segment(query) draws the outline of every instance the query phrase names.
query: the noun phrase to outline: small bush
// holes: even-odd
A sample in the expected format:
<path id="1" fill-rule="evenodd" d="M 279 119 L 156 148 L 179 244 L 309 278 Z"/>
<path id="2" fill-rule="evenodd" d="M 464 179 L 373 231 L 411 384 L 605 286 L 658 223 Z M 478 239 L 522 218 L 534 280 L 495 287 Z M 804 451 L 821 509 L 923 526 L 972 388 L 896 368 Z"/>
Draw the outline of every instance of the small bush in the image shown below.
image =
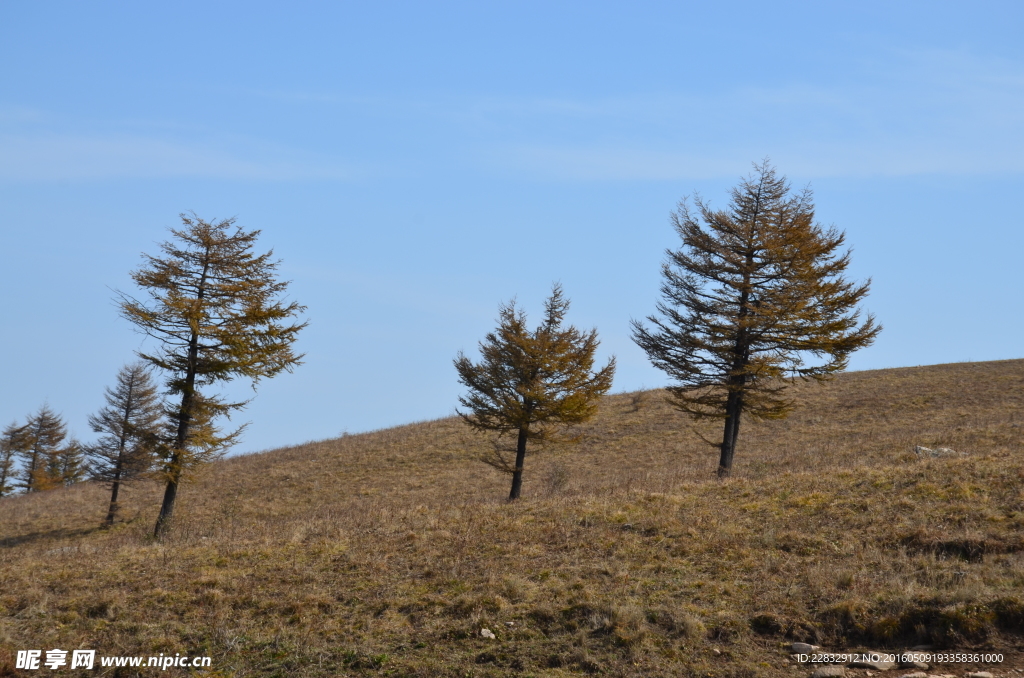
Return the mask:
<path id="1" fill-rule="evenodd" d="M 750 626 L 753 631 L 761 635 L 776 635 L 781 634 L 784 630 L 784 623 L 774 615 L 769 613 L 764 613 L 755 616 L 750 619 Z"/>

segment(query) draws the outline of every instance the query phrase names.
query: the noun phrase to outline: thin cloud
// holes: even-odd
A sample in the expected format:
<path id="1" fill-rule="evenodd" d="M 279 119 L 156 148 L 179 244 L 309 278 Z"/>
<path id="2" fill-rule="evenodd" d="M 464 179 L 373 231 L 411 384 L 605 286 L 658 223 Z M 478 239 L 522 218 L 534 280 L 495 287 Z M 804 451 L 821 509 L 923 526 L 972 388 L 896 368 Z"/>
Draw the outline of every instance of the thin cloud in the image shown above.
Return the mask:
<path id="1" fill-rule="evenodd" d="M 1024 172 L 1024 65 L 957 52 L 933 51 L 890 53 L 889 60 L 870 63 L 855 84 L 790 84 L 777 87 L 739 88 L 726 92 L 693 96 L 638 97 L 553 106 L 545 100 L 517 107 L 525 128 L 533 126 L 525 118 L 545 112 L 547 122 L 577 118 L 583 132 L 559 139 L 566 125 L 558 125 L 559 135 L 535 127 L 518 143 L 496 143 L 480 154 L 492 167 L 554 179 L 581 180 L 677 180 L 730 176 L 752 159 L 768 155 L 794 173 L 815 176 L 890 176 L 936 174 L 956 175 Z"/>
<path id="2" fill-rule="evenodd" d="M 289 157 L 284 153 L 261 153 L 262 157 L 247 157 L 243 154 L 227 150 L 138 136 L 31 135 L 2 135 L 0 139 L 0 179 L 36 181 L 69 180 L 97 180 L 119 178 L 159 178 L 188 177 L 269 181 L 290 181 L 308 179 L 347 179 L 356 174 L 352 169 L 300 157 Z"/>

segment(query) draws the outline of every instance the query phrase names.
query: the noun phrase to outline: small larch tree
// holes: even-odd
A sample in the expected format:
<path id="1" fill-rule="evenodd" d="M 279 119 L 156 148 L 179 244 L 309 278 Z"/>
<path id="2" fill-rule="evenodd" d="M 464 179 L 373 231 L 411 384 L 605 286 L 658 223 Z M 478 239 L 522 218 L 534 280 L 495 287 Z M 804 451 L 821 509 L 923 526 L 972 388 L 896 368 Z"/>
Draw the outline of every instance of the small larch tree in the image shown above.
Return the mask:
<path id="1" fill-rule="evenodd" d="M 718 475 L 724 478 L 731 471 L 742 415 L 764 420 L 786 417 L 793 405 L 784 392 L 794 378 L 825 380 L 846 368 L 851 352 L 871 344 L 881 329 L 870 314 L 862 320 L 857 306 L 868 293 L 870 281 L 855 284 L 843 276 L 850 262 L 850 252 L 842 250 L 845 235 L 833 227 L 826 229 L 817 223 L 810 189 L 795 194 L 767 160 L 755 166 L 755 172 L 731 191 L 731 201 L 727 210 L 716 210 L 698 197 L 693 211 L 685 200 L 671 217 L 683 247 L 668 252 L 663 268 L 662 300 L 657 306 L 660 315 L 647 317 L 651 327 L 633 320 L 634 340 L 675 383 L 667 388 L 673 406 L 694 418 L 724 420 Z"/>
<path id="2" fill-rule="evenodd" d="M 26 492 L 31 492 L 52 489 L 63 484 L 58 457 L 64 449 L 62 445 L 67 435 L 66 425 L 59 415 L 53 412 L 47 405 L 42 405 L 36 414 L 30 416 L 26 424 L 15 438 L 17 445 L 16 454 L 22 458 L 22 483 Z"/>
<path id="3" fill-rule="evenodd" d="M 594 370 L 595 353 L 599 344 L 596 330 L 581 332 L 572 326 L 561 327 L 569 306 L 559 285 L 555 285 L 551 297 L 546 301 L 544 320 L 536 330 L 528 330 L 525 312 L 516 308 L 514 301 L 500 307 L 498 328 L 479 345 L 482 360 L 476 364 L 460 352 L 454 362 L 460 381 L 470 392 L 458 400 L 468 411 L 458 413 L 468 425 L 478 430 L 516 436 L 515 459 L 511 464 L 496 447 L 492 465 L 512 475 L 509 501 L 521 497 L 523 473 L 528 441 L 543 442 L 558 438 L 558 428 L 583 423 L 596 413 L 598 401 L 611 387 L 615 366 L 614 356 L 602 369 Z"/>
<path id="4" fill-rule="evenodd" d="M 293 369 L 302 359 L 292 351 L 293 344 L 306 323 L 294 320 L 306 307 L 282 298 L 289 282 L 278 280 L 272 251 L 261 254 L 253 252 L 260 230 L 245 231 L 230 219 L 210 223 L 192 213 L 181 215 L 183 228 L 171 229 L 172 239 L 160 245 L 161 256 L 144 255 L 144 265 L 130 275 L 148 298 L 142 300 L 120 293 L 121 314 L 159 344 L 157 352 L 139 352 L 140 357 L 165 373 L 168 393 L 175 401 L 169 412 L 172 429 L 163 457 L 164 497 L 153 534 L 160 538 L 172 518 L 178 487 L 184 471 L 202 461 L 213 458 L 236 440 L 240 430 L 221 436 L 213 424 L 216 418 L 244 406 L 245 402 L 226 402 L 215 395 L 201 392 L 202 388 L 238 378 L 250 379 L 254 389 L 259 381 Z"/>
<path id="5" fill-rule="evenodd" d="M 51 488 L 73 485 L 86 479 L 88 475 L 88 466 L 83 447 L 77 439 L 71 438 L 57 453 L 48 459 L 46 467 L 46 474 Z"/>
<path id="6" fill-rule="evenodd" d="M 136 362 L 122 367 L 117 375 L 115 387 L 105 389 L 106 406 L 88 418 L 91 429 L 101 436 L 85 450 L 89 458 L 92 477 L 108 486 L 112 490 L 105 525 L 113 525 L 119 507 L 118 498 L 122 484 L 144 477 L 153 468 L 164 430 L 164 416 L 163 405 L 146 363 Z"/>
<path id="7" fill-rule="evenodd" d="M 0 434 L 0 497 L 14 493 L 16 470 L 15 464 L 17 452 L 21 449 L 21 438 L 24 428 L 15 422 L 11 422 Z"/>

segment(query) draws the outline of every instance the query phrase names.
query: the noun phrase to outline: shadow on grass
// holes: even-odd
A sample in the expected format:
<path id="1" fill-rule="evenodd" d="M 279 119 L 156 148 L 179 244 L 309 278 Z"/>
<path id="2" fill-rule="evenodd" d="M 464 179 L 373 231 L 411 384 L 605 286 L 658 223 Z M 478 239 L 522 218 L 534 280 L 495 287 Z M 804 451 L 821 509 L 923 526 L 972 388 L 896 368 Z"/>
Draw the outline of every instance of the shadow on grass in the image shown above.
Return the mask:
<path id="1" fill-rule="evenodd" d="M 53 530 L 34 532 L 23 535 L 9 537 L 0 539 L 0 548 L 10 548 L 26 544 L 30 544 L 47 540 L 58 540 L 73 537 L 83 537 L 105 529 L 101 526 L 96 527 L 75 529 L 63 528 Z M 62 550 L 76 550 L 78 545 L 62 547 Z"/>

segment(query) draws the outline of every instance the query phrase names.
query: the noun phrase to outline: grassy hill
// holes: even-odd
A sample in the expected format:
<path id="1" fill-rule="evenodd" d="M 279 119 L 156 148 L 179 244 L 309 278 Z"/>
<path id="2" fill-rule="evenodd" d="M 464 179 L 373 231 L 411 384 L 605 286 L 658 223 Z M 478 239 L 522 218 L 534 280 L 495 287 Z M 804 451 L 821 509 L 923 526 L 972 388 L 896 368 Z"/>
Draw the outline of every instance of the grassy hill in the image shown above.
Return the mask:
<path id="1" fill-rule="evenodd" d="M 694 429 L 654 391 L 610 396 L 577 446 L 553 447 L 527 458 L 523 501 L 507 505 L 508 479 L 478 460 L 492 445 L 453 417 L 228 459 L 209 466 L 181 490 L 174 529 L 162 543 L 150 540 L 161 488 L 143 483 L 125 491 L 121 524 L 100 530 L 108 495 L 95 485 L 0 499 L 0 675 L 13 675 L 16 649 L 95 648 L 102 655 L 209 654 L 215 676 L 572 676 L 807 676 L 809 669 L 791 664 L 784 646 L 796 639 L 835 648 L 988 648 L 1005 653 L 1003 665 L 948 664 L 938 672 L 957 673 L 976 667 L 1006 676 L 1024 663 L 1024 359 L 848 373 L 827 386 L 800 385 L 795 392 L 802 405 L 788 421 L 743 425 L 733 479 L 714 480 L 717 455 L 696 433 L 715 439 L 717 427 Z M 965 456 L 919 460 L 913 445 L 954 448 Z"/>

